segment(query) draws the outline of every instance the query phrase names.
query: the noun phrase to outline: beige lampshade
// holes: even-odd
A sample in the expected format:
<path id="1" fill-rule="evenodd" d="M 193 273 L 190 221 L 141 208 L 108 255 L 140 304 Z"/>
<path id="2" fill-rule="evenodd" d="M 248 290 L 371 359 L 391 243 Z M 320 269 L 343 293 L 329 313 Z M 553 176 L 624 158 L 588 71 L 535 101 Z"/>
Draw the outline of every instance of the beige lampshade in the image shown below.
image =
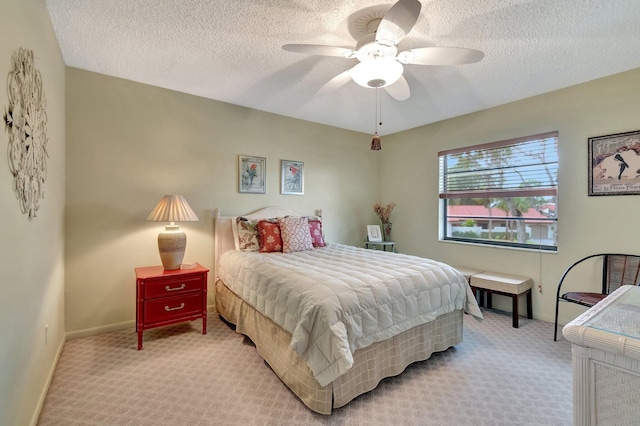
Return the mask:
<path id="1" fill-rule="evenodd" d="M 171 194 L 163 196 L 152 212 L 149 215 L 146 220 L 149 221 L 176 222 L 185 221 L 198 221 L 199 219 L 182 195 Z"/>
<path id="2" fill-rule="evenodd" d="M 171 224 L 166 226 L 164 231 L 158 235 L 158 247 L 163 266 L 165 270 L 173 270 L 180 269 L 183 260 L 186 247 L 186 234 L 173 222 L 188 221 L 198 221 L 199 219 L 182 195 L 165 195 L 147 218 L 147 221 L 156 221 L 171 222 Z"/>

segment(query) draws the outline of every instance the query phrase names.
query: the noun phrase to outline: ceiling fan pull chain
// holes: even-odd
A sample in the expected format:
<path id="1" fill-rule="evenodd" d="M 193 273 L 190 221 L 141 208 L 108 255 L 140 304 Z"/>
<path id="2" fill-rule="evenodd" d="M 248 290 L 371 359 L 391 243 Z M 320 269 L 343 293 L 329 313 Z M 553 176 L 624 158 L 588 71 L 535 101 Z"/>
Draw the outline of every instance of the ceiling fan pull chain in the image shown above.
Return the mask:
<path id="1" fill-rule="evenodd" d="M 376 89 L 379 104 L 378 109 L 379 107 L 378 117 L 379 125 L 382 126 L 382 113 L 381 96 L 382 96 L 378 89 Z"/>
<path id="2" fill-rule="evenodd" d="M 378 130 L 379 112 L 379 89 L 375 87 L 375 130 L 376 134 Z"/>
<path id="3" fill-rule="evenodd" d="M 379 90 L 376 86 L 375 91 L 376 100 L 375 105 L 375 132 L 372 139 L 371 146 L 371 150 L 381 150 L 381 140 L 378 134 L 378 123 L 382 124 L 380 116 L 381 116 L 381 110 L 379 109 L 379 105 L 380 97 Z"/>

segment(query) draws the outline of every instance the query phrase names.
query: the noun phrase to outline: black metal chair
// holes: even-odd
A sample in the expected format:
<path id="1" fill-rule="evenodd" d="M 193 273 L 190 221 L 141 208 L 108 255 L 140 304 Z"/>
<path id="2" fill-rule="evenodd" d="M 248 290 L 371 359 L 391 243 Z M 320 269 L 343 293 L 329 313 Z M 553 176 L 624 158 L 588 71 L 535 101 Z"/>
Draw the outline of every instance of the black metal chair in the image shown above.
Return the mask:
<path id="1" fill-rule="evenodd" d="M 568 302 L 577 304 L 588 307 L 593 306 L 622 285 L 640 285 L 640 255 L 612 253 L 601 253 L 587 256 L 577 261 L 564 271 L 558 284 L 555 311 L 554 334 L 554 341 L 557 341 L 558 315 L 560 302 Z M 602 257 L 602 291 L 599 293 L 572 291 L 561 294 L 561 288 L 565 279 L 570 271 L 575 267 L 585 261 L 597 257 Z"/>

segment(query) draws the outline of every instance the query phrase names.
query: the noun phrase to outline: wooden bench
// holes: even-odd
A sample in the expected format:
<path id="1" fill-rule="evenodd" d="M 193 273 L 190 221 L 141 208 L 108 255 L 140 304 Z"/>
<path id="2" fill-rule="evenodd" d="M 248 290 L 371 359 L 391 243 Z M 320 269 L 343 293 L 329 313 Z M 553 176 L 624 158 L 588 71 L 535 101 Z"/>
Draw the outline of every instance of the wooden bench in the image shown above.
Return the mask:
<path id="1" fill-rule="evenodd" d="M 520 276 L 510 275 L 493 272 L 472 270 L 472 269 L 462 267 L 457 269 L 467 277 L 473 293 L 478 299 L 480 307 L 484 306 L 483 295 L 482 291 L 487 293 L 486 297 L 487 301 L 486 307 L 492 310 L 492 294 L 497 294 L 507 296 L 512 298 L 512 325 L 515 329 L 519 327 L 519 317 L 518 300 L 520 295 L 525 294 L 527 305 L 527 318 L 532 320 L 532 292 L 533 282 L 531 278 Z"/>

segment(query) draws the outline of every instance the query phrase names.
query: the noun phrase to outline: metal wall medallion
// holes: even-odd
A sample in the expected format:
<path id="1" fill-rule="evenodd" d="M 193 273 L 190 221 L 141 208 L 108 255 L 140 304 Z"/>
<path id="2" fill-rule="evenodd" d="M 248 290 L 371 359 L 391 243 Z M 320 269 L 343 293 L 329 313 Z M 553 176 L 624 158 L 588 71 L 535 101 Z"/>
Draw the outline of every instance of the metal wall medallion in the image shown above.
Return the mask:
<path id="1" fill-rule="evenodd" d="M 41 74 L 34 66 L 34 53 L 30 50 L 20 48 L 12 57 L 12 68 L 7 79 L 9 104 L 4 115 L 5 123 L 5 130 L 9 133 L 8 156 L 9 168 L 13 176 L 13 188 L 20 203 L 22 213 L 28 214 L 29 221 L 35 217 L 40 205 L 40 200 L 44 199 L 44 185 L 47 175 L 47 117 L 45 109 L 46 102 L 43 90 Z"/>

